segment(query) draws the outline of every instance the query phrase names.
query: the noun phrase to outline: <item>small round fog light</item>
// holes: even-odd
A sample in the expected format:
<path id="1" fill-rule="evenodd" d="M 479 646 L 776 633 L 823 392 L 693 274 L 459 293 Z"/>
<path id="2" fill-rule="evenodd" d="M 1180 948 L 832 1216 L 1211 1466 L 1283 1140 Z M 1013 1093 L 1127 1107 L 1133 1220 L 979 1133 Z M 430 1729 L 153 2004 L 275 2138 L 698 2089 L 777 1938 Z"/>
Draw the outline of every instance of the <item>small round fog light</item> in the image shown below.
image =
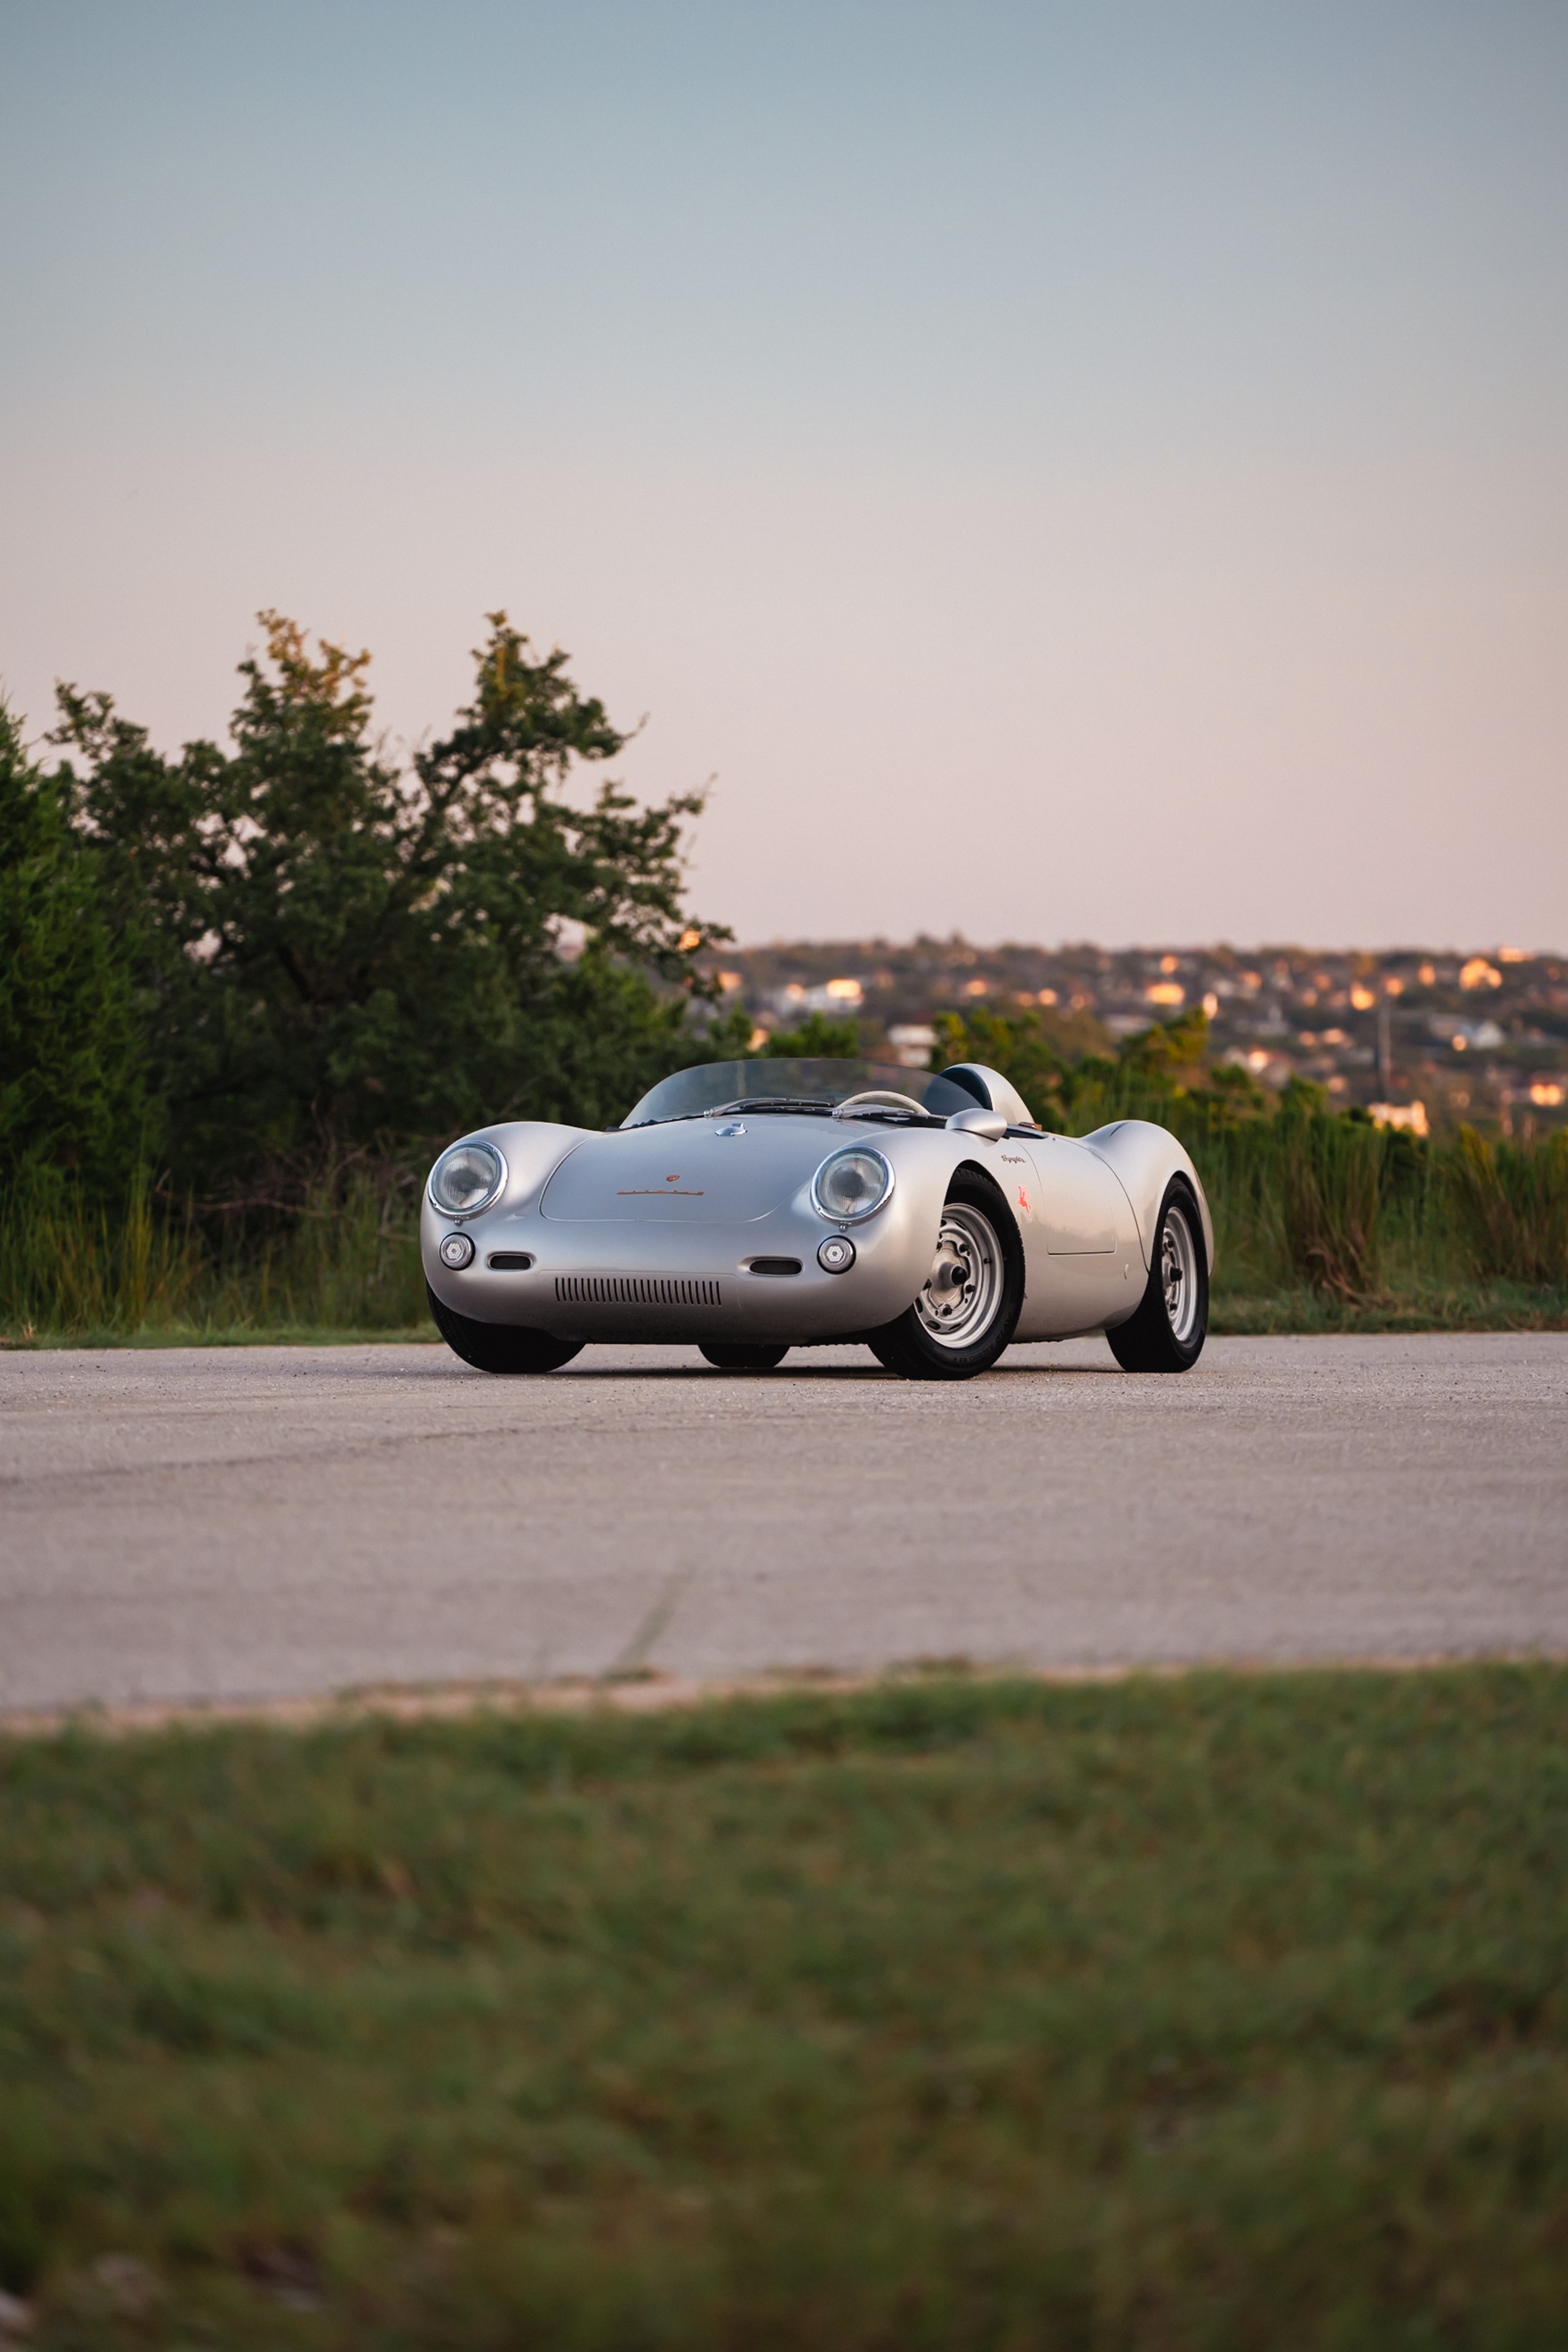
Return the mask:
<path id="1" fill-rule="evenodd" d="M 838 1234 L 825 1239 L 821 1244 L 817 1253 L 819 1265 L 827 1272 L 837 1275 L 846 1272 L 854 1265 L 856 1255 L 855 1244 L 847 1235 Z"/>
<path id="2" fill-rule="evenodd" d="M 453 1270 L 459 1270 L 467 1266 L 474 1260 L 475 1245 L 471 1238 L 465 1233 L 453 1233 L 445 1236 L 439 1245 L 438 1255 L 443 1265 Z"/>

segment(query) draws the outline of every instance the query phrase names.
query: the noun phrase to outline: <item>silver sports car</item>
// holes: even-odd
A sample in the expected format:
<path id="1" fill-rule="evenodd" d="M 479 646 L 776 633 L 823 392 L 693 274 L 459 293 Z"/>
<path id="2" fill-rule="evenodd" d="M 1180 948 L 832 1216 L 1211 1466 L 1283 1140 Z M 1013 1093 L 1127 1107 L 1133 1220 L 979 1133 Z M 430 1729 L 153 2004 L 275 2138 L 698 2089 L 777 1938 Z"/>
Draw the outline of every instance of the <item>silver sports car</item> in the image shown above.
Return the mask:
<path id="1" fill-rule="evenodd" d="M 959 1380 L 989 1369 L 1010 1343 L 1103 1331 L 1128 1371 L 1183 1371 L 1197 1360 L 1206 1335 L 1214 1229 L 1191 1159 L 1165 1128 L 1124 1119 L 1079 1140 L 1041 1129 L 1008 1080 L 973 1063 L 934 1075 L 853 1060 L 767 1059 L 703 1065 L 665 1078 L 610 1131 L 522 1121 L 483 1129 L 451 1145 L 432 1169 L 422 1211 L 422 1247 L 432 1313 L 445 1340 L 467 1363 L 494 1373 L 548 1372 L 593 1341 L 687 1343 L 724 1370 L 768 1370 L 794 1346 L 863 1341 L 887 1368 L 914 1379 Z"/>

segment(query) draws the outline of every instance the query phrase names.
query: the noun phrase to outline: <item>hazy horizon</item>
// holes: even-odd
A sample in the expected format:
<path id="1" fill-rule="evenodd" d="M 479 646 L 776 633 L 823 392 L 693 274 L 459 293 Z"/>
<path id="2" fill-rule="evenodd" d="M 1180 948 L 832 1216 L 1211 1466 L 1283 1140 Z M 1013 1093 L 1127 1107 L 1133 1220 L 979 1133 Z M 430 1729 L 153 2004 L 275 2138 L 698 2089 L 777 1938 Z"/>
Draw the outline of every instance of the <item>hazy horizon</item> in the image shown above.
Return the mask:
<path id="1" fill-rule="evenodd" d="M 485 611 L 501 606 L 642 736 L 616 770 L 649 795 L 718 779 L 693 858 L 693 905 L 747 941 L 965 936 L 1112 945 L 1563 946 L 1568 795 L 1568 11 L 1542 5 L 1064 6 L 528 5 L 283 0 L 264 16 L 166 1 L 0 0 L 8 133 L 0 158 L 1 684 L 39 735 L 56 675 L 107 689 L 164 745 L 222 730 L 262 605 L 372 654 L 381 721 L 403 738 L 443 727 L 462 698 Z"/>

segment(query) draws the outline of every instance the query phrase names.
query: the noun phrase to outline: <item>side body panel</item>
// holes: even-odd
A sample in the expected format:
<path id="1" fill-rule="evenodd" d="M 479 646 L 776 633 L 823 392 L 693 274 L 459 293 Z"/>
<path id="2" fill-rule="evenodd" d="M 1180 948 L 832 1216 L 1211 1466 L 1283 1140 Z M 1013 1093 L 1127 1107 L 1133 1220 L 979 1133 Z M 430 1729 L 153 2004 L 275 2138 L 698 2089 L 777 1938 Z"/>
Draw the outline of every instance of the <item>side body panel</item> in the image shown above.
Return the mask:
<path id="1" fill-rule="evenodd" d="M 1074 1139 L 1050 1134 L 1022 1141 L 1009 1138 L 1004 1149 L 1026 1156 L 1034 1181 L 1020 1223 L 1025 1235 L 1027 1295 L 1015 1337 L 1020 1340 L 1069 1337 L 1126 1319 L 1142 1297 L 1145 1276 L 1132 1206 L 1113 1168 Z"/>

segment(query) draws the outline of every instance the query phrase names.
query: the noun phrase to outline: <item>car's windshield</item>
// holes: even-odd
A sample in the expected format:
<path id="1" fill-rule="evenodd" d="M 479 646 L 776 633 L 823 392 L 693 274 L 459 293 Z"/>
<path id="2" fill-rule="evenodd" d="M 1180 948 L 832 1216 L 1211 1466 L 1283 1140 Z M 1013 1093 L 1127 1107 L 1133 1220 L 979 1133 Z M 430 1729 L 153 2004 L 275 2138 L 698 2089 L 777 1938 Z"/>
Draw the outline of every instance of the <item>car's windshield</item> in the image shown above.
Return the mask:
<path id="1" fill-rule="evenodd" d="M 919 1113 L 943 1119 L 977 1104 L 976 1095 L 946 1076 L 866 1060 L 779 1057 L 709 1063 L 674 1074 L 656 1085 L 630 1112 L 622 1126 L 631 1127 L 701 1116 L 733 1106 L 754 1111 L 775 1109 L 830 1113 L 857 1096 L 872 1097 L 865 1108 L 873 1117 L 913 1117 Z"/>

